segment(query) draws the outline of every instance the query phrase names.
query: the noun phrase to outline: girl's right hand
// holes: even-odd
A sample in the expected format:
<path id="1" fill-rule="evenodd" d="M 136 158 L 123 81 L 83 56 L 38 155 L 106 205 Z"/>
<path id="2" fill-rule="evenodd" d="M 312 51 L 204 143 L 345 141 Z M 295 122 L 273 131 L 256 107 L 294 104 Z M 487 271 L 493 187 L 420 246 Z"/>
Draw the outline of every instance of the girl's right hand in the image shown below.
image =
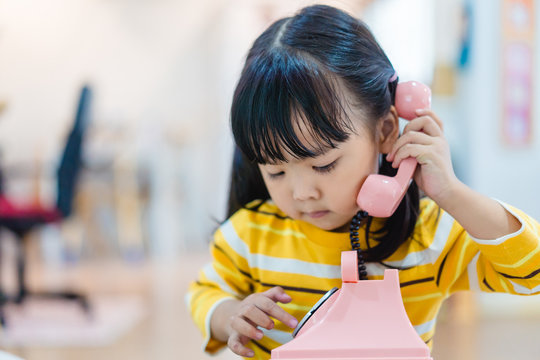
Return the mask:
<path id="1" fill-rule="evenodd" d="M 236 305 L 233 315 L 229 318 L 227 326 L 229 335 L 227 345 L 235 353 L 241 356 L 250 357 L 254 355 L 253 351 L 245 346 L 251 339 L 256 340 L 260 340 L 263 336 L 263 332 L 256 327 L 261 327 L 270 330 L 275 326 L 272 317 L 282 322 L 292 328 L 295 328 L 298 323 L 297 319 L 288 313 L 275 303 L 288 303 L 293 299 L 280 287 L 274 287 L 264 292 L 252 294 L 247 297 Z"/>

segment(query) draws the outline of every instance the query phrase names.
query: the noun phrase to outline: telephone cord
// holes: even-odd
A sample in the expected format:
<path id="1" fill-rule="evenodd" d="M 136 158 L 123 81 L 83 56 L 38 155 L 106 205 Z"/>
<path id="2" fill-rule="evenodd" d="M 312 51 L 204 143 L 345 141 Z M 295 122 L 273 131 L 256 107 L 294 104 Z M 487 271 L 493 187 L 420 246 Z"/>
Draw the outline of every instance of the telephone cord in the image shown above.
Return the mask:
<path id="1" fill-rule="evenodd" d="M 364 256 L 360 244 L 358 236 L 358 232 L 360 228 L 362 222 L 369 214 L 365 211 L 360 211 L 351 219 L 350 230 L 350 239 L 351 245 L 353 250 L 356 250 L 358 259 L 358 272 L 359 280 L 367 280 L 367 274 Z"/>

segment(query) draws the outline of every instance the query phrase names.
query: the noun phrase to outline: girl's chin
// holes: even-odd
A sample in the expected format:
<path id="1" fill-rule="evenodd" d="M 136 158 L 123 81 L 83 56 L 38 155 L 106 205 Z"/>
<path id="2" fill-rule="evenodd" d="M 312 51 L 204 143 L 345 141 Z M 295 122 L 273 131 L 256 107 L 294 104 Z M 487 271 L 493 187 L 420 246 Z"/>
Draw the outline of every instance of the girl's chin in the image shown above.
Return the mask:
<path id="1" fill-rule="evenodd" d="M 348 232 L 349 229 L 350 219 L 340 221 L 336 219 L 332 219 L 329 215 L 328 217 L 314 218 L 305 217 L 301 219 L 321 229 L 326 231 L 337 232 Z"/>

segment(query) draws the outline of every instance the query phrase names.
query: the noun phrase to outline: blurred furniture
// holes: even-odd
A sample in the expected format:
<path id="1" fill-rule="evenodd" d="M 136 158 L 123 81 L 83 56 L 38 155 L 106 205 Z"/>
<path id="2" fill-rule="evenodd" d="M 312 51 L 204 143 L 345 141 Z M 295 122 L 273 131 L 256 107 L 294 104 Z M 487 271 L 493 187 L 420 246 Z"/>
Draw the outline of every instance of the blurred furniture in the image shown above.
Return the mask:
<path id="1" fill-rule="evenodd" d="M 57 172 L 57 200 L 55 205 L 47 207 L 40 205 L 18 206 L 10 199 L 0 193 L 0 226 L 10 231 L 16 236 L 17 250 L 16 264 L 17 268 L 17 281 L 18 289 L 16 295 L 12 298 L 8 297 L 2 290 L 0 285 L 0 323 L 5 326 L 5 320 L 3 309 L 6 302 L 11 301 L 19 304 L 23 302 L 27 296 L 31 296 L 61 298 L 74 300 L 79 302 L 85 311 L 88 311 L 88 303 L 85 296 L 69 291 L 41 293 L 29 291 L 25 284 L 25 271 L 26 267 L 25 244 L 28 240 L 30 232 L 44 225 L 61 221 L 71 215 L 77 180 L 82 160 L 82 146 L 88 117 L 91 92 L 89 87 L 84 86 L 81 92 L 73 125 L 68 137 Z"/>

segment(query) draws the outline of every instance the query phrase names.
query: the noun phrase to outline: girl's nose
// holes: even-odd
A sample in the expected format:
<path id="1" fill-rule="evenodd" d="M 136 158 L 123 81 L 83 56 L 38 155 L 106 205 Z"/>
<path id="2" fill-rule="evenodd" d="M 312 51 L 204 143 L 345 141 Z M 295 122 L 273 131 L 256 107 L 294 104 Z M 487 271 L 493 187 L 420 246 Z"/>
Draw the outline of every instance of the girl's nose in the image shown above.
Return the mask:
<path id="1" fill-rule="evenodd" d="M 311 200 L 316 200 L 320 198 L 320 192 L 316 186 L 312 183 L 304 181 L 300 181 L 293 185 L 293 199 L 298 201 Z"/>

